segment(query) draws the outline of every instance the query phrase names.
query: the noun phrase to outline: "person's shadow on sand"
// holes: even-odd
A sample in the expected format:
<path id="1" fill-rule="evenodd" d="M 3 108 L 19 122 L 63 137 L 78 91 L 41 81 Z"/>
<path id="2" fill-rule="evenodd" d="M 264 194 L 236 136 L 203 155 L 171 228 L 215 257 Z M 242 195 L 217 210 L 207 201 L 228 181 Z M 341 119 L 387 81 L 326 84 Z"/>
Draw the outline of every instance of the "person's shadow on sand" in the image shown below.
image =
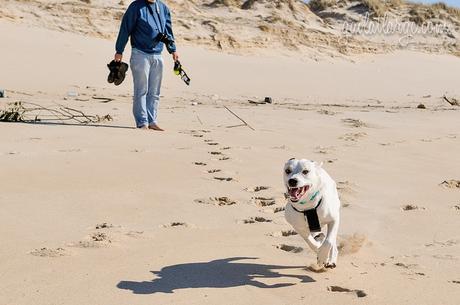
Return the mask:
<path id="1" fill-rule="evenodd" d="M 234 262 L 235 261 L 246 259 L 257 259 L 249 257 L 233 257 L 205 262 L 181 264 L 164 267 L 159 271 L 152 271 L 158 278 L 148 281 L 137 282 L 133 281 L 122 281 L 118 283 L 117 287 L 121 289 L 131 290 L 134 294 L 152 294 L 157 292 L 172 293 L 177 289 L 192 288 L 223 288 L 250 285 L 260 288 L 277 288 L 295 285 L 294 283 L 278 283 L 270 285 L 254 280 L 258 278 L 264 279 L 283 278 L 283 277 L 299 279 L 302 283 L 315 282 L 311 277 L 301 274 L 284 274 L 277 271 L 283 269 L 304 269 L 304 266 L 281 266 Z"/>

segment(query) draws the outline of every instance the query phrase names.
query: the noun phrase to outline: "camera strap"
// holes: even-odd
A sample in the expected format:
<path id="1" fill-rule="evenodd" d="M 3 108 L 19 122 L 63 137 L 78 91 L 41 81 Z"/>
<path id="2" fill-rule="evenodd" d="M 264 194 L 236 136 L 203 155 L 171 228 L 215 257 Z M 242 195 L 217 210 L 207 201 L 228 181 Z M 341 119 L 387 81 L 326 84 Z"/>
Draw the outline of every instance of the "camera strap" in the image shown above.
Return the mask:
<path id="1" fill-rule="evenodd" d="M 147 0 L 145 0 L 146 5 L 148 10 L 154 21 L 155 25 L 160 33 L 164 33 L 165 32 L 162 26 L 159 4 L 158 5 L 159 0 L 156 0 L 154 3 L 156 13 L 157 13 L 159 24 L 158 24 L 153 10 L 149 1 Z"/>

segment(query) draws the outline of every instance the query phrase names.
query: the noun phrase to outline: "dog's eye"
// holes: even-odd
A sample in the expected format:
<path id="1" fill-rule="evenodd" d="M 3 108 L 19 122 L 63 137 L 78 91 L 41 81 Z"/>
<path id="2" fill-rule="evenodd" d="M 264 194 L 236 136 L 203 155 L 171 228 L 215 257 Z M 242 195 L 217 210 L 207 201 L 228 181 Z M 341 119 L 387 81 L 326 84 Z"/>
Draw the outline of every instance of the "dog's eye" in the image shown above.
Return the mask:
<path id="1" fill-rule="evenodd" d="M 288 175 L 292 173 L 292 170 L 288 168 L 289 169 L 285 169 L 285 173 Z"/>
<path id="2" fill-rule="evenodd" d="M 303 170 L 302 173 L 304 175 L 306 175 L 310 172 L 307 170 Z"/>

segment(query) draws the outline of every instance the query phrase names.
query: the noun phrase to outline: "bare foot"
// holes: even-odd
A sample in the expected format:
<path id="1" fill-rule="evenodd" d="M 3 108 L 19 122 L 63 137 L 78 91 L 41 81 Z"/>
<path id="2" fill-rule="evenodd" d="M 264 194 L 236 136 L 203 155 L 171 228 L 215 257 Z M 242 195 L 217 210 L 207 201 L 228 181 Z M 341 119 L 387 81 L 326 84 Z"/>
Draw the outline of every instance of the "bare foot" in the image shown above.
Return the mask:
<path id="1" fill-rule="evenodd" d="M 161 128 L 156 124 L 151 124 L 147 127 L 150 129 L 158 131 L 163 131 L 165 130 Z"/>

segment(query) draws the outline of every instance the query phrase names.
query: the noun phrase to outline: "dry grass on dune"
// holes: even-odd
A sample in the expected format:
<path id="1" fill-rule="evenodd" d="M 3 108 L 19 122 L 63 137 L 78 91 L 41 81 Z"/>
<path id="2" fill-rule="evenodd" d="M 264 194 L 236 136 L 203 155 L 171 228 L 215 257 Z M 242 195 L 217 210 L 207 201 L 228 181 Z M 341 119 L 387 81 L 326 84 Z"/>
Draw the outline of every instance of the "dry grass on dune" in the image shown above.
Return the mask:
<path id="1" fill-rule="evenodd" d="M 355 5 L 361 5 L 368 10 L 371 15 L 375 17 L 382 17 L 391 9 L 397 9 L 405 6 L 409 8 L 411 15 L 426 15 L 423 17 L 414 18 L 416 24 L 420 24 L 420 18 L 426 20 L 443 14 L 452 16 L 456 18 L 460 18 L 460 9 L 448 6 L 448 5 L 442 2 L 435 3 L 430 5 L 407 2 L 403 0 L 356 0 L 352 1 L 348 0 L 310 0 L 308 5 L 312 11 L 322 11 L 330 8 L 341 7 L 352 4 Z M 428 13 L 423 14 L 423 10 Z"/>
<path id="2" fill-rule="evenodd" d="M 351 2 L 355 2 L 359 5 L 363 6 L 372 16 L 378 17 L 382 17 L 388 9 L 391 4 L 383 2 L 380 0 L 361 0 L 357 1 L 337 0 L 311 0 L 308 4 L 312 11 L 320 11 L 338 6 L 344 6 L 350 4 Z M 392 0 L 392 7 L 396 5 L 401 0 Z"/>

